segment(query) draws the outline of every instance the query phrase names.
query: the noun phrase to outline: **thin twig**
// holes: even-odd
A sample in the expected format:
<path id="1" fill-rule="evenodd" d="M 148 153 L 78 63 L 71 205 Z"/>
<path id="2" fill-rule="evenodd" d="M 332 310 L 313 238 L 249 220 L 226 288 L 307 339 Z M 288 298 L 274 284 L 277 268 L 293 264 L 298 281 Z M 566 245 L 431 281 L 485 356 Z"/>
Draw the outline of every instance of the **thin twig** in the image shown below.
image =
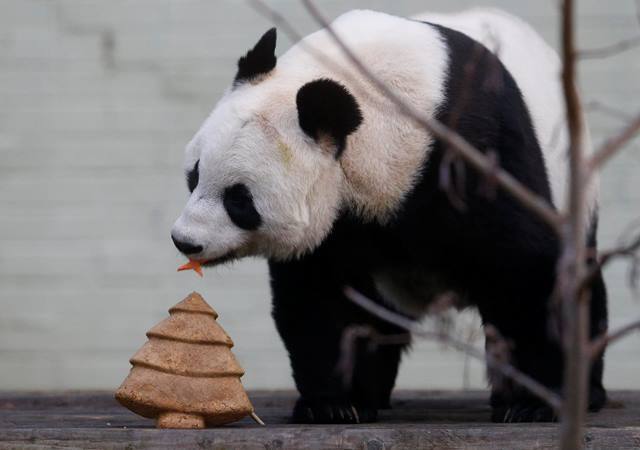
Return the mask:
<path id="1" fill-rule="evenodd" d="M 603 268 L 607 264 L 613 259 L 619 257 L 631 257 L 635 255 L 640 249 L 640 233 L 629 242 L 629 243 L 601 252 L 599 258 L 599 268 Z"/>
<path id="2" fill-rule="evenodd" d="M 256 411 L 252 411 L 250 414 L 250 417 L 257 423 L 262 426 L 265 426 L 265 424 L 263 420 L 254 412 Z"/>
<path id="3" fill-rule="evenodd" d="M 355 67 L 386 97 L 394 103 L 400 113 L 411 119 L 449 146 L 472 167 L 485 176 L 489 175 L 495 178 L 496 183 L 523 205 L 551 226 L 554 230 L 558 231 L 562 223 L 562 218 L 547 200 L 531 191 L 510 174 L 503 170 L 496 171 L 494 161 L 485 155 L 452 130 L 434 118 L 428 117 L 413 108 L 367 68 L 336 34 L 329 24 L 310 1 L 302 0 L 305 6 L 319 24 L 326 28 L 332 38 Z M 262 0 L 250 0 L 250 4 L 261 14 L 269 18 L 283 29 L 292 39 L 297 41 L 301 39 L 300 35 L 282 15 Z M 321 53 L 313 49 L 312 54 L 317 59 Z M 327 59 L 320 56 L 321 62 L 328 63 Z"/>
<path id="4" fill-rule="evenodd" d="M 633 267 L 638 265 L 638 252 L 640 249 L 640 234 L 636 239 L 629 243 L 600 253 L 595 264 L 591 266 L 581 285 L 581 289 L 585 289 L 591 285 L 591 284 L 604 267 L 612 261 L 619 258 L 627 258 L 631 260 L 632 266 L 629 277 L 629 283 L 632 288 L 635 287 L 634 272 Z"/>
<path id="5" fill-rule="evenodd" d="M 640 131 L 640 112 L 633 119 L 622 128 L 617 134 L 610 138 L 596 151 L 593 154 L 587 163 L 588 176 L 591 176 L 638 134 Z"/>
<path id="6" fill-rule="evenodd" d="M 472 357 L 485 362 L 489 367 L 498 371 L 504 376 L 525 388 L 551 406 L 555 410 L 559 412 L 562 402 L 559 396 L 526 374 L 520 371 L 513 366 L 497 360 L 490 354 L 486 354 L 468 343 L 459 340 L 445 333 L 428 331 L 423 329 L 414 321 L 393 312 L 369 299 L 351 287 L 347 287 L 343 290 L 347 298 L 373 315 L 410 332 L 414 335 L 422 338 L 444 342 Z"/>
<path id="7" fill-rule="evenodd" d="M 590 354 L 592 359 L 596 358 L 603 352 L 605 348 L 621 338 L 635 331 L 640 331 L 640 320 L 637 320 L 626 325 L 612 332 L 611 331 L 599 337 L 593 341 L 590 346 Z"/>
<path id="8" fill-rule="evenodd" d="M 619 132 L 604 143 L 600 149 L 594 152 L 587 164 L 587 176 L 591 176 L 599 169 L 613 156 L 640 132 L 640 112 Z M 640 45 L 640 36 L 623 41 L 601 49 L 597 49 L 590 53 L 596 57 L 609 56 L 609 54 L 626 50 L 633 47 Z M 636 19 L 640 27 L 640 0 L 636 0 Z M 584 58 L 584 51 L 582 55 Z"/>
<path id="9" fill-rule="evenodd" d="M 640 232 L 638 232 L 638 228 L 640 221 L 634 221 L 622 234 L 620 240 L 621 244 L 614 248 L 600 252 L 595 265 L 591 267 L 583 287 L 588 287 L 601 270 L 610 262 L 619 258 L 625 258 L 630 260 L 629 280 L 629 284 L 632 289 L 637 288 L 637 280 L 638 268 L 640 265 Z"/>
<path id="10" fill-rule="evenodd" d="M 389 334 L 382 334 L 378 332 L 372 327 L 368 325 L 351 325 L 345 329 L 342 335 L 340 345 L 340 354 L 339 359 L 336 365 L 336 370 L 340 375 L 342 379 L 342 383 L 345 388 L 349 388 L 351 385 L 357 357 L 357 343 L 359 339 L 368 339 L 370 348 L 381 345 L 405 345 L 411 343 L 411 337 L 409 333 Z"/>
<path id="11" fill-rule="evenodd" d="M 609 45 L 599 48 L 582 50 L 578 52 L 578 57 L 582 59 L 589 59 L 604 58 L 622 53 L 623 52 L 640 46 L 640 36 L 636 36 L 631 38 L 625 39 Z M 636 20 L 640 26 L 640 0 L 636 0 Z"/>
<path id="12" fill-rule="evenodd" d="M 302 35 L 296 31 L 296 30 L 284 16 L 264 1 L 260 0 L 248 0 L 248 2 L 252 8 L 260 14 L 269 19 L 273 24 L 278 26 L 283 29 L 286 34 L 295 42 L 302 40 Z"/>
<path id="13" fill-rule="evenodd" d="M 610 45 L 598 48 L 588 49 L 582 50 L 578 52 L 578 58 L 583 59 L 596 59 L 609 57 L 636 48 L 640 46 L 640 36 L 637 36 L 619 41 Z"/>
<path id="14" fill-rule="evenodd" d="M 465 196 L 466 177 L 464 165 L 460 161 L 455 152 L 446 147 L 439 169 L 439 185 L 441 189 L 445 191 L 451 204 L 462 212 L 466 211 Z M 450 118 L 446 125 L 452 130 L 456 130 L 457 126 L 466 106 L 467 106 L 472 89 L 478 89 L 478 86 L 474 86 L 474 76 L 481 58 L 484 54 L 484 47 L 476 42 L 471 58 L 465 64 L 463 70 L 464 74 L 460 88 L 459 98 L 451 109 Z M 481 89 L 485 89 L 484 85 Z"/>
<path id="15" fill-rule="evenodd" d="M 628 121 L 632 120 L 632 116 L 628 113 L 618 108 L 613 107 L 602 102 L 598 100 L 591 100 L 584 105 L 585 111 L 590 111 L 599 112 L 605 115 L 621 120 Z"/>

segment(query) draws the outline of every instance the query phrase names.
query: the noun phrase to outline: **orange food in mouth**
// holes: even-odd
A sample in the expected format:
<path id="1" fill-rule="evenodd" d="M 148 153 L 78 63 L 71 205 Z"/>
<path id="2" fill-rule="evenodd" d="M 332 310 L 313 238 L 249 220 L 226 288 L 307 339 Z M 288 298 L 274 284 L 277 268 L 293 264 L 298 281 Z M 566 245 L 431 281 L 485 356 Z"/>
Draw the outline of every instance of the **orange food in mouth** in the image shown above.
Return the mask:
<path id="1" fill-rule="evenodd" d="M 189 260 L 188 262 L 178 267 L 177 271 L 192 270 L 193 270 L 201 277 L 203 277 L 203 274 L 201 262 L 196 260 Z"/>

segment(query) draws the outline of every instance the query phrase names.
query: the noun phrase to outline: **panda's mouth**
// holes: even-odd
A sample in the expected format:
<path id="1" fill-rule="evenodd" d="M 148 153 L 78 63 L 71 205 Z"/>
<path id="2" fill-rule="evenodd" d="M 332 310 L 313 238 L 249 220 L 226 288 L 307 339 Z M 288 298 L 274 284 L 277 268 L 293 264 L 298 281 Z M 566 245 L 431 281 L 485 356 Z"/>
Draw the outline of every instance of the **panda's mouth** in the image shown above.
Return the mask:
<path id="1" fill-rule="evenodd" d="M 203 261 L 200 264 L 205 267 L 212 267 L 226 263 L 238 258 L 236 252 L 233 250 L 222 255 L 222 256 Z"/>

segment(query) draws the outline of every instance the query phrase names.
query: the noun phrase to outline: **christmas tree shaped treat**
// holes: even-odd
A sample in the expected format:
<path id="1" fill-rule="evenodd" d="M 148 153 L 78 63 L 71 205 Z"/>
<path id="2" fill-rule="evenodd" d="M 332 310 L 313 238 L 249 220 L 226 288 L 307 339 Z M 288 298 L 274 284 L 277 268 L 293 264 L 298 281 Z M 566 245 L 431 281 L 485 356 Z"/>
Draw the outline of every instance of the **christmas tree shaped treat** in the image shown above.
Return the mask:
<path id="1" fill-rule="evenodd" d="M 245 373 L 231 352 L 233 342 L 216 320 L 218 315 L 198 293 L 194 292 L 169 310 L 170 316 L 147 332 L 148 341 L 131 359 L 132 369 L 116 393 L 116 398 L 123 406 L 144 417 L 156 419 L 156 426 L 160 428 L 201 428 L 230 423 L 250 415 L 259 423 L 263 424 L 253 411 L 252 406 L 241 384 L 240 377 Z"/>

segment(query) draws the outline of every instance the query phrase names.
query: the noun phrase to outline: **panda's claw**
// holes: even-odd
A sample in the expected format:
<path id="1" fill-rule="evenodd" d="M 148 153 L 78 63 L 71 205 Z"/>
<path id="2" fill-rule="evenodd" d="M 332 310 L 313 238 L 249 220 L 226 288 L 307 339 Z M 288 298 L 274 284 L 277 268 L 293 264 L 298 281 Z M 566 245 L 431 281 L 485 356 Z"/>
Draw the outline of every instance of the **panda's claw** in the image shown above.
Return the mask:
<path id="1" fill-rule="evenodd" d="M 355 424 L 367 422 L 374 422 L 377 418 L 377 411 L 372 408 L 357 406 L 346 400 L 318 399 L 309 399 L 299 398 L 294 407 L 292 418 L 292 423 L 321 424 L 319 423 L 344 424 Z"/>
<path id="2" fill-rule="evenodd" d="M 552 409 L 552 408 L 545 404 L 526 402 L 516 402 L 511 405 L 504 413 L 501 418 L 498 413 L 493 415 L 492 418 L 494 422 L 513 423 L 542 422 L 554 422 L 558 420 L 557 416 Z"/>

